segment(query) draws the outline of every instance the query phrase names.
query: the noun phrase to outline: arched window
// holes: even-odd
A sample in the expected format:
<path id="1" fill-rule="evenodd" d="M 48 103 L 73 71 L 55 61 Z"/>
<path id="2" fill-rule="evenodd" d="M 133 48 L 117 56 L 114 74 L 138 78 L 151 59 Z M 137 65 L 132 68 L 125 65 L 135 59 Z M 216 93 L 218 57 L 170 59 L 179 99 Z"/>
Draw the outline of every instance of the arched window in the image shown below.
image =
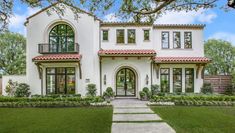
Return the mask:
<path id="1" fill-rule="evenodd" d="M 74 36 L 74 32 L 72 28 L 68 25 L 64 24 L 59 24 L 55 26 L 54 26 L 50 32 L 49 35 L 49 45 L 50 52 L 55 52 L 55 53 L 59 52 L 63 53 L 64 52 L 73 52 L 74 50 L 74 43 L 75 45 Z"/>

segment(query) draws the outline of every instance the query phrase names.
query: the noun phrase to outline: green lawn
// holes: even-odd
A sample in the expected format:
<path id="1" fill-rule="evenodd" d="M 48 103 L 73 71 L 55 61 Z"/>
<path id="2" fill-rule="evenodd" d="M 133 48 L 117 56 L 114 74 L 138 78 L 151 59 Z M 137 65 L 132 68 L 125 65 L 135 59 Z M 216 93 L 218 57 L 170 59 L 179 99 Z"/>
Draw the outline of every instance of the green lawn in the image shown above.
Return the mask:
<path id="1" fill-rule="evenodd" d="M 156 113 L 162 117 L 164 121 L 165 121 L 169 124 L 175 129 L 177 133 L 235 133 L 235 107 L 185 107 L 181 106 L 169 107 L 159 106 L 157 107 L 152 107 L 152 108 Z"/>
<path id="2" fill-rule="evenodd" d="M 0 132 L 3 133 L 7 132 L 8 133 L 28 133 L 35 132 L 42 133 L 111 133 L 112 115 L 112 107 L 82 107 L 80 108 L 0 108 Z"/>

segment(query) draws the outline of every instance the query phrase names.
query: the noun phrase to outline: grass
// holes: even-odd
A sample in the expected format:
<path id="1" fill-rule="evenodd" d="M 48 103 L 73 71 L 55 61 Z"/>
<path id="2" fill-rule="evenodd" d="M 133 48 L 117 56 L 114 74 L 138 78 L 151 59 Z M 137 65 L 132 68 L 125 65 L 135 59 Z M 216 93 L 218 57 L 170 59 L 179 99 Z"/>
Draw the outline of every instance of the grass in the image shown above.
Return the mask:
<path id="1" fill-rule="evenodd" d="M 24 132 L 31 133 L 70 133 L 111 133 L 112 116 L 112 112 L 113 112 L 111 107 L 83 107 L 81 108 L 0 108 L 0 132 L 3 133 L 7 132 L 8 133 L 26 133 Z"/>
<path id="2" fill-rule="evenodd" d="M 235 107 L 194 107 L 176 106 L 172 107 L 162 106 L 158 106 L 156 107 L 152 107 L 152 110 L 163 118 L 163 120 L 167 122 L 169 124 L 175 129 L 177 133 L 234 133 L 235 131 Z"/>

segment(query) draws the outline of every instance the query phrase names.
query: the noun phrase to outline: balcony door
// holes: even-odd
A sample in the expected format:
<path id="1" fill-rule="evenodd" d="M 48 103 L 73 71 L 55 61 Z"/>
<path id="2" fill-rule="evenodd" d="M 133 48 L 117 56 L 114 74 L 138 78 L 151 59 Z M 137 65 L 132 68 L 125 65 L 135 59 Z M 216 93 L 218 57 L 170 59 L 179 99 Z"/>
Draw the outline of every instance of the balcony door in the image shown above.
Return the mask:
<path id="1" fill-rule="evenodd" d="M 135 74 L 132 69 L 127 68 L 123 68 L 117 72 L 116 77 L 116 96 L 135 96 L 136 94 L 136 78 Z"/>
<path id="2" fill-rule="evenodd" d="M 58 53 L 73 52 L 75 48 L 74 46 L 75 46 L 74 36 L 74 32 L 72 28 L 68 25 L 64 24 L 59 24 L 55 26 L 54 26 L 50 32 L 49 35 L 49 52 L 54 53 Z"/>

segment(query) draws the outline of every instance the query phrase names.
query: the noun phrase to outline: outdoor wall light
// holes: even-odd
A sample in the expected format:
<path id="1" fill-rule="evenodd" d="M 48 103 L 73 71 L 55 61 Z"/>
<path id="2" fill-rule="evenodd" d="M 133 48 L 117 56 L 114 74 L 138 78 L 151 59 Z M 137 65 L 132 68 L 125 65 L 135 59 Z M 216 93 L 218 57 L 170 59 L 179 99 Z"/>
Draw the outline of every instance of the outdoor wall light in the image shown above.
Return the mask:
<path id="1" fill-rule="evenodd" d="M 147 74 L 145 80 L 146 80 L 146 84 L 147 86 L 149 82 L 149 78 Z"/>
<path id="2" fill-rule="evenodd" d="M 106 75 L 104 75 L 104 85 L 106 85 Z"/>

